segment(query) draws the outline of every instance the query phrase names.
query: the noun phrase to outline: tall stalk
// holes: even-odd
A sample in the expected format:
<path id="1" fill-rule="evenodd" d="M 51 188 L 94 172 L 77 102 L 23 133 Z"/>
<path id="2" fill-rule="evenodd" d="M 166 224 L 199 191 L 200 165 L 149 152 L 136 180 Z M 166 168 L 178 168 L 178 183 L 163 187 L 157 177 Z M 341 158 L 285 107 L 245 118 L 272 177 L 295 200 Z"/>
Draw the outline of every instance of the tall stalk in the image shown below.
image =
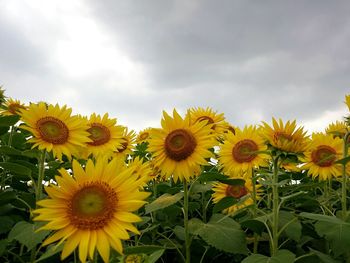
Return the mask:
<path id="1" fill-rule="evenodd" d="M 42 192 L 43 186 L 42 188 L 44 178 L 45 162 L 46 150 L 43 150 L 41 153 L 39 158 L 38 159 L 38 170 L 39 168 L 38 175 L 38 179 L 36 185 L 35 191 L 36 197 L 36 201 L 38 201 L 42 199 Z"/>
<path id="2" fill-rule="evenodd" d="M 252 182 L 252 187 L 253 193 L 252 191 L 253 207 L 253 218 L 255 219 L 257 215 L 257 207 L 256 190 L 256 183 L 255 172 L 253 168 L 252 170 L 252 174 L 251 178 Z M 256 233 L 254 233 L 254 238 L 253 253 L 257 253 L 258 249 L 258 242 L 259 242 L 258 238 L 258 234 Z"/>
<path id="3" fill-rule="evenodd" d="M 189 200 L 188 193 L 188 186 L 186 181 L 185 179 L 183 184 L 184 190 L 184 206 L 183 210 L 184 216 L 184 221 L 185 239 L 185 263 L 190 263 L 190 238 L 188 228 L 188 204 Z"/>
<path id="4" fill-rule="evenodd" d="M 347 173 L 346 169 L 347 163 L 343 163 L 342 172 L 342 198 L 341 202 L 342 206 L 342 216 L 344 220 L 346 219 L 347 215 Z M 343 158 L 346 158 L 348 154 L 348 140 L 350 133 L 348 131 L 344 137 L 343 146 Z"/>
<path id="5" fill-rule="evenodd" d="M 276 254 L 278 250 L 278 234 L 279 214 L 279 203 L 278 182 L 278 169 L 279 171 L 278 162 L 279 156 L 277 156 L 273 158 L 273 182 L 272 186 L 273 210 L 272 231 L 272 256 L 276 255 Z"/>

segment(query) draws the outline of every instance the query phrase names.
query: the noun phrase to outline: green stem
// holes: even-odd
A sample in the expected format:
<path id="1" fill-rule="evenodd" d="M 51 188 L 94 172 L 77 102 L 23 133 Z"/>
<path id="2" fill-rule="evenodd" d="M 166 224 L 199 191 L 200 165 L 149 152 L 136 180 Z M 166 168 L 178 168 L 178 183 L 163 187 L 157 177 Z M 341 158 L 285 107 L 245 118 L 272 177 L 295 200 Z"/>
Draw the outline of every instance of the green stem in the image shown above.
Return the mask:
<path id="1" fill-rule="evenodd" d="M 188 191 L 188 186 L 186 181 L 185 179 L 183 184 L 184 192 L 184 209 L 183 207 L 184 215 L 184 221 L 185 239 L 185 263 L 190 263 L 190 242 L 191 242 L 188 229 L 188 204 L 189 200 Z"/>
<path id="2" fill-rule="evenodd" d="M 38 160 L 38 167 L 39 171 L 38 174 L 38 178 L 35 191 L 36 197 L 36 201 L 38 201 L 42 199 L 42 182 L 44 179 L 45 161 L 46 150 L 43 150 L 41 153 L 40 157 Z"/>
<path id="3" fill-rule="evenodd" d="M 347 214 L 347 174 L 346 167 L 347 163 L 343 163 L 342 176 L 342 198 L 341 202 L 342 206 L 342 215 L 344 220 L 346 220 Z M 348 131 L 344 137 L 343 148 L 343 158 L 346 158 L 348 154 L 348 140 L 350 133 Z"/>
<path id="4" fill-rule="evenodd" d="M 255 219 L 257 215 L 257 207 L 256 190 L 256 181 L 254 169 L 252 169 L 252 185 L 253 191 L 252 195 L 253 203 L 253 218 Z M 259 242 L 258 238 L 258 234 L 256 233 L 254 233 L 254 238 L 253 253 L 256 254 L 258 250 L 258 242 Z"/>
<path id="5" fill-rule="evenodd" d="M 11 146 L 12 144 L 12 140 L 15 130 L 15 126 L 13 125 L 12 124 L 11 128 L 8 141 L 8 146 Z"/>
<path id="6" fill-rule="evenodd" d="M 278 156 L 274 158 L 273 159 L 273 182 L 272 186 L 273 210 L 272 231 L 272 238 L 273 236 L 272 245 L 272 256 L 276 255 L 276 254 L 278 250 L 278 235 L 279 215 L 279 203 L 278 182 L 278 162 L 279 156 Z"/>

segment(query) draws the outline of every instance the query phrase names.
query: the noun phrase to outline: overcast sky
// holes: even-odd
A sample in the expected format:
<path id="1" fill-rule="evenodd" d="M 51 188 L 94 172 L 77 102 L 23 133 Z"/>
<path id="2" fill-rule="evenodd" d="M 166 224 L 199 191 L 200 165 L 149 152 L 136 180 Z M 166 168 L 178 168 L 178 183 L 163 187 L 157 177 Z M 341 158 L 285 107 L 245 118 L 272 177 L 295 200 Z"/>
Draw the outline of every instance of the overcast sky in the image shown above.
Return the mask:
<path id="1" fill-rule="evenodd" d="M 309 0 L 301 1 L 247 1 L 179 0 L 175 1 L 103 0 L 99 1 L 29 0 L 0 0 L 0 83 L 6 90 L 7 96 L 26 102 L 46 101 L 52 103 L 67 104 L 77 113 L 89 115 L 93 112 L 101 114 L 107 112 L 120 123 L 136 130 L 152 126 L 159 126 L 162 110 L 170 111 L 175 107 L 183 114 L 188 107 L 210 107 L 225 114 L 227 120 L 234 125 L 256 124 L 263 120 L 270 122 L 272 116 L 296 120 L 310 130 L 322 130 L 330 121 L 341 120 L 347 109 L 343 102 L 345 94 L 350 93 L 350 1 Z"/>

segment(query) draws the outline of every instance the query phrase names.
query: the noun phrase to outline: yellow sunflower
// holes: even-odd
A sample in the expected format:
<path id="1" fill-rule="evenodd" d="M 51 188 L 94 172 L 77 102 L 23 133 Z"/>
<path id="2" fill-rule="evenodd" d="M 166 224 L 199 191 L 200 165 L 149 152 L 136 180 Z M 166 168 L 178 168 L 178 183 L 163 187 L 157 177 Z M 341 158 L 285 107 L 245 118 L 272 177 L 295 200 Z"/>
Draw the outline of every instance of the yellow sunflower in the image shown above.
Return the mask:
<path id="1" fill-rule="evenodd" d="M 236 128 L 236 134 L 228 134 L 226 139 L 221 147 L 219 154 L 219 162 L 222 167 L 224 172 L 228 174 L 232 173 L 235 174 L 246 171 L 250 171 L 254 168 L 262 165 L 266 165 L 266 160 L 268 157 L 268 155 L 261 153 L 256 153 L 260 151 L 264 151 L 268 148 L 265 144 L 263 139 L 258 135 L 256 126 L 245 126 L 243 130 Z"/>
<path id="2" fill-rule="evenodd" d="M 144 200 L 151 193 L 139 191 L 141 182 L 132 175 L 134 169 L 125 167 L 115 160 L 108 163 L 105 159 L 98 159 L 95 165 L 89 159 L 84 170 L 77 161 L 73 160 L 73 176 L 63 169 L 60 170 L 60 176 L 56 176 L 57 185 L 51 185 L 45 188 L 49 198 L 36 203 L 43 208 L 36 209 L 33 213 L 38 214 L 33 220 L 38 221 L 44 221 L 49 222 L 40 229 L 42 230 L 52 230 L 57 231 L 43 242 L 44 246 L 60 240 L 59 244 L 65 241 L 61 256 L 62 261 L 79 246 L 79 259 L 84 263 L 88 257 L 92 260 L 96 247 L 104 262 L 109 262 L 110 246 L 121 254 L 123 250 L 121 240 L 130 239 L 127 230 L 139 235 L 139 232 L 132 223 L 143 221 L 140 217 L 132 213 L 144 205 Z"/>
<path id="3" fill-rule="evenodd" d="M 128 166 L 134 168 L 134 176 L 135 174 L 136 178 L 141 179 L 145 182 L 147 182 L 151 180 L 152 179 L 151 176 L 153 173 L 151 166 L 149 161 L 145 161 L 141 158 L 137 157 L 136 158 L 129 162 Z"/>
<path id="4" fill-rule="evenodd" d="M 122 146 L 123 140 L 123 130 L 124 130 L 122 126 L 116 125 L 117 121 L 116 119 L 112 119 L 108 118 L 108 112 L 102 117 L 93 113 L 90 117 L 88 124 L 89 128 L 87 130 L 90 134 L 89 138 L 93 141 L 87 143 L 87 149 L 89 154 L 93 154 L 96 158 L 97 157 L 105 155 L 110 155 L 116 150 Z"/>
<path id="5" fill-rule="evenodd" d="M 342 157 L 342 147 L 343 143 L 341 139 L 335 138 L 331 135 L 327 135 L 320 133 L 314 133 L 311 140 L 309 149 L 305 152 L 305 156 L 304 160 L 305 164 L 301 167 L 304 169 L 308 169 L 308 174 L 314 178 L 319 177 L 319 180 L 327 180 L 333 177 L 337 177 L 342 175 L 342 164 L 336 164 L 335 162 Z"/>
<path id="6" fill-rule="evenodd" d="M 261 130 L 262 136 L 267 140 L 269 144 L 278 149 L 283 151 L 297 153 L 301 153 L 306 150 L 307 144 L 308 146 L 308 141 L 306 136 L 306 132 L 303 131 L 303 127 L 296 128 L 296 121 L 289 121 L 284 125 L 281 119 L 277 122 L 276 118 L 272 118 L 273 127 L 269 126 L 266 122 L 264 122 Z"/>
<path id="7" fill-rule="evenodd" d="M 201 107 L 196 107 L 198 108 L 191 108 L 187 111 L 187 115 L 189 115 L 190 122 L 193 123 L 200 122 L 204 122 L 208 125 L 210 125 L 212 130 L 215 131 L 216 135 L 218 135 L 223 132 L 224 128 L 225 120 L 224 114 L 223 113 L 219 114 L 215 111 L 213 111 L 209 106 L 205 109 Z"/>
<path id="8" fill-rule="evenodd" d="M 86 131 L 88 127 L 85 120 L 80 118 L 77 116 L 71 116 L 71 109 L 64 106 L 60 108 L 57 103 L 55 106 L 51 105 L 47 105 L 43 102 L 36 104 L 30 104 L 27 110 L 21 110 L 21 120 L 25 123 L 21 127 L 31 132 L 34 136 L 28 141 L 34 143 L 33 148 L 37 147 L 41 150 L 45 149 L 50 152 L 51 150 L 56 157 L 61 160 L 64 153 L 69 159 L 77 150 L 76 146 L 86 146 L 86 143 L 91 141 L 88 137 L 89 133 Z"/>
<path id="9" fill-rule="evenodd" d="M 326 129 L 325 130 L 326 133 L 335 136 L 333 137 L 338 137 L 343 138 L 348 131 L 348 128 L 345 122 L 341 121 L 337 121 L 334 123 L 330 123 Z"/>
<path id="10" fill-rule="evenodd" d="M 253 188 L 252 179 L 244 178 L 245 182 L 244 185 L 230 185 L 218 182 L 213 184 L 213 188 L 211 189 L 215 192 L 212 195 L 213 199 L 213 203 L 217 203 L 221 200 L 226 197 L 233 197 L 239 199 L 237 204 L 235 204 L 223 210 L 223 213 L 232 214 L 241 209 L 253 204 Z M 256 199 L 259 199 L 261 197 L 259 195 L 261 191 L 260 189 L 260 185 L 256 185 Z M 237 179 L 244 179 L 239 177 L 234 178 Z"/>
<path id="11" fill-rule="evenodd" d="M 151 136 L 152 128 L 147 128 L 145 129 L 140 131 L 137 136 L 136 141 L 137 144 L 141 144 L 143 142 L 148 142 L 148 140 L 149 140 Z"/>
<path id="12" fill-rule="evenodd" d="M 124 128 L 122 136 L 122 142 L 120 146 L 114 151 L 114 157 L 120 158 L 124 158 L 131 154 L 135 144 L 136 140 L 136 134 L 134 130 L 132 130 L 129 132 L 127 127 L 122 127 Z"/>
<path id="13" fill-rule="evenodd" d="M 27 107 L 22 103 L 19 100 L 15 100 L 11 98 L 8 98 L 3 105 L 4 107 L 4 109 L 0 109 L 0 114 L 5 116 L 16 115 L 20 115 L 20 111 L 23 110 L 25 110 Z"/>
<path id="14" fill-rule="evenodd" d="M 345 103 L 347 106 L 350 112 L 350 94 L 348 95 L 346 95 L 345 98 Z"/>
<path id="15" fill-rule="evenodd" d="M 163 118 L 161 122 L 162 128 L 156 130 L 152 133 L 152 137 L 149 142 L 149 151 L 153 153 L 153 164 L 161 171 L 161 175 L 167 178 L 171 177 L 172 175 L 175 182 L 184 180 L 189 181 L 191 177 L 199 174 L 201 165 L 207 164 L 206 158 L 210 158 L 212 154 L 208 148 L 212 148 L 215 142 L 211 133 L 211 129 L 205 121 L 191 123 L 188 115 L 183 119 L 174 108 L 173 117 L 169 116 L 166 112 L 163 112 Z"/>

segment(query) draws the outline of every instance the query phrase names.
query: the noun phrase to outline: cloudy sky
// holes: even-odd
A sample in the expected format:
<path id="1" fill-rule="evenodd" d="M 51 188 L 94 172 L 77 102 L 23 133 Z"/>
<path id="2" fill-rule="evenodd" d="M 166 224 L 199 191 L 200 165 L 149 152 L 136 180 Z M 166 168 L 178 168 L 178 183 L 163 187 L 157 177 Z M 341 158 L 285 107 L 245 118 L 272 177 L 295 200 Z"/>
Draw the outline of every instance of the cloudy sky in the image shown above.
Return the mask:
<path id="1" fill-rule="evenodd" d="M 112 0 L 95 1 L 35 0 L 0 0 L 0 83 L 6 90 L 6 95 L 26 102 L 46 101 L 52 103 L 67 104 L 77 113 L 88 115 L 94 112 L 102 114 L 106 112 L 117 118 L 119 123 L 138 130 L 151 126 L 159 126 L 162 110 L 170 111 L 175 107 L 183 114 L 189 106 L 211 107 L 219 113 L 223 112 L 230 123 L 239 126 L 258 123 L 262 120 L 270 122 L 272 116 L 296 120 L 310 130 L 321 130 L 330 122 L 341 118 L 348 110 L 343 102 L 345 94 L 350 93 L 350 1 L 307 0 L 303 1 L 193 0 L 118 1 Z"/>

